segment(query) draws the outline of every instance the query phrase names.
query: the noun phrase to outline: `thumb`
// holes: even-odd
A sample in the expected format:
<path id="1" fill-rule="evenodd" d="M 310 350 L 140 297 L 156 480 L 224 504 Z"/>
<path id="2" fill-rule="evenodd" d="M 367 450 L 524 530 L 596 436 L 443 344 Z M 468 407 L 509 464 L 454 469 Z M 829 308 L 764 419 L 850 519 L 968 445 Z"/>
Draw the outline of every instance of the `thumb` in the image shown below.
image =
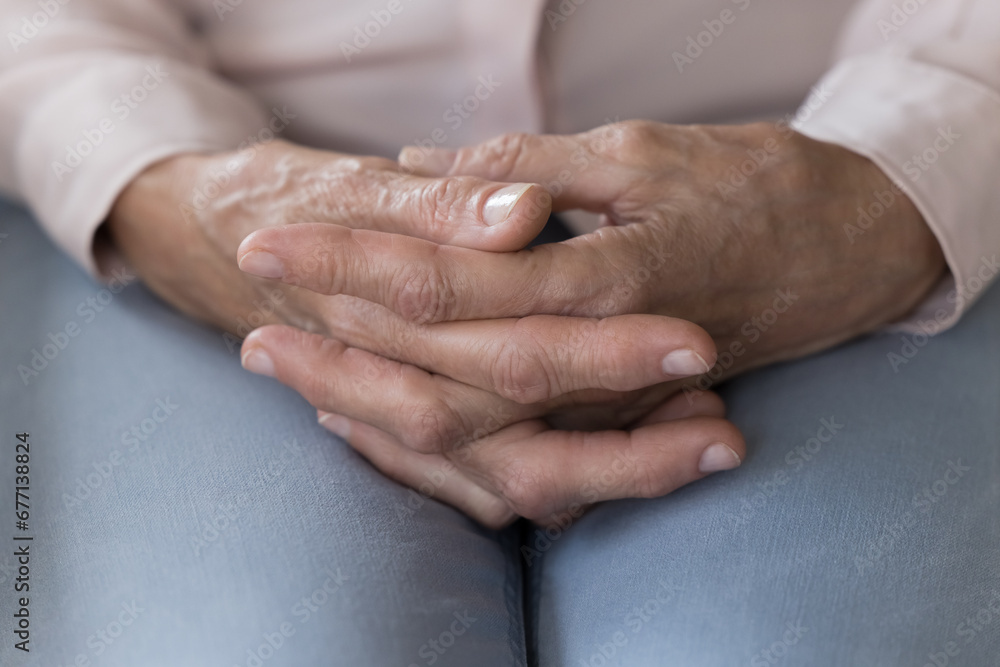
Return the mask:
<path id="1" fill-rule="evenodd" d="M 620 196 L 634 178 L 634 173 L 615 157 L 623 152 L 621 147 L 627 139 L 627 126 L 619 123 L 605 126 L 578 135 L 535 135 L 519 133 L 503 135 L 480 144 L 455 150 L 409 146 L 402 150 L 398 159 L 404 171 L 425 176 L 473 175 L 492 181 L 538 183 L 545 187 L 552 196 L 554 210 L 582 209 L 601 212 Z"/>

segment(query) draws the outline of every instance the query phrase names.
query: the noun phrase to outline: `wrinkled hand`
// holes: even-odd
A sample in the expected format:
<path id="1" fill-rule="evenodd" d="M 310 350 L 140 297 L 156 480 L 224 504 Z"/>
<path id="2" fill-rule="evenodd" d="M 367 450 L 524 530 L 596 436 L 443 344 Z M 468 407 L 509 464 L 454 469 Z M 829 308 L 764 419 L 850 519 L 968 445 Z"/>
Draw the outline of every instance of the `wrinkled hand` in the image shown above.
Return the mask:
<path id="1" fill-rule="evenodd" d="M 187 154 L 171 157 L 145 170 L 127 186 L 113 207 L 106 226 L 113 243 L 154 291 L 184 312 L 242 336 L 239 324 L 290 323 L 311 331 L 326 331 L 330 317 L 329 299 L 301 290 L 293 290 L 240 272 L 234 260 L 237 247 L 246 236 L 257 229 L 308 222 L 382 231 L 491 251 L 515 250 L 524 247 L 544 226 L 550 209 L 546 194 L 537 186 L 491 183 L 475 177 L 426 178 L 401 172 L 397 163 L 381 158 L 353 156 L 304 148 L 281 140 L 238 151 L 211 155 Z"/>
<path id="2" fill-rule="evenodd" d="M 894 185 L 874 163 L 843 148 L 811 140 L 783 125 L 679 126 L 634 120 L 569 137 L 512 135 L 457 152 L 405 150 L 400 161 L 423 175 L 472 174 L 498 181 L 517 180 L 546 184 L 554 196 L 556 210 L 579 208 L 603 214 L 604 230 L 551 248 L 544 291 L 535 288 L 544 271 L 511 271 L 519 262 L 511 256 L 493 256 L 496 270 L 520 277 L 484 300 L 481 287 L 492 275 L 481 269 L 474 280 L 455 278 L 441 262 L 425 270 L 456 294 L 447 318 L 468 319 L 486 313 L 512 315 L 547 312 L 599 317 L 629 313 L 657 313 L 688 319 L 708 329 L 719 346 L 721 371 L 728 374 L 821 350 L 876 329 L 909 313 L 939 279 L 945 267 L 941 246 L 907 196 L 897 196 L 874 225 L 858 236 L 858 207 L 867 209 Z M 513 302 L 505 296 L 526 294 Z"/>
<path id="3" fill-rule="evenodd" d="M 526 184 L 509 186 L 472 177 L 428 178 L 409 174 L 392 161 L 342 155 L 276 142 L 237 153 L 175 156 L 144 171 L 120 196 L 106 226 L 112 241 L 150 287 L 181 310 L 236 334 L 263 323 L 294 325 L 269 327 L 248 339 L 242 356 L 247 366 L 293 385 L 317 407 L 348 412 L 395 433 L 394 451 L 372 426 L 327 416 L 326 425 L 353 430 L 347 440 L 386 473 L 420 490 L 431 480 L 430 494 L 457 506 L 488 525 L 501 526 L 517 514 L 548 519 L 553 513 L 606 499 L 635 495 L 660 495 L 714 470 L 735 466 L 744 449 L 738 432 L 721 419 L 722 403 L 710 395 L 696 405 L 666 405 L 632 433 L 561 434 L 538 419 L 548 409 L 539 401 L 542 393 L 557 399 L 575 391 L 629 390 L 706 371 L 715 354 L 710 337 L 699 327 L 666 317 L 634 316 L 594 322 L 560 318 L 476 322 L 473 329 L 448 331 L 453 375 L 470 384 L 420 370 L 433 365 L 420 354 L 433 354 L 391 327 L 406 321 L 368 318 L 375 304 L 346 296 L 329 296 L 241 272 L 235 262 L 237 245 L 252 231 L 270 227 L 335 233 L 343 240 L 378 243 L 389 253 L 395 245 L 417 239 L 496 252 L 520 249 L 536 236 L 548 217 L 551 201 L 544 189 Z M 482 388 L 494 389 L 492 369 L 501 369 L 538 349 L 519 346 L 536 333 L 544 334 L 534 342 L 575 341 L 572 355 L 547 359 L 545 368 L 559 384 L 542 388 L 530 387 L 519 398 L 538 399 L 535 404 L 519 403 Z M 351 323 L 383 326 L 373 332 L 384 342 L 406 346 L 416 366 L 392 362 L 324 335 L 342 334 Z M 244 267 L 270 278 L 275 264 L 243 254 Z M 298 269 L 321 274 L 324 267 L 305 258 Z M 438 444 L 450 432 L 447 452 Z M 715 442 L 729 443 L 721 449 L 706 450 Z M 416 454 L 402 444 L 432 453 Z"/>
<path id="4" fill-rule="evenodd" d="M 315 226 L 263 231 L 249 237 L 239 249 L 244 269 L 256 272 L 254 255 L 268 253 L 269 276 L 325 294 L 361 297 L 346 309 L 333 335 L 342 343 L 372 355 L 391 378 L 400 361 L 440 375 L 420 375 L 423 381 L 446 376 L 494 393 L 474 402 L 460 401 L 438 387 L 411 384 L 405 393 L 433 404 L 416 412 L 398 411 L 382 389 L 346 401 L 338 387 L 319 387 L 312 403 L 349 414 L 327 418 L 327 426 L 344 433 L 373 460 L 403 460 L 415 450 L 426 456 L 449 456 L 472 436 L 504 431 L 489 415 L 502 404 L 513 422 L 546 414 L 549 422 L 570 428 L 608 428 L 666 410 L 683 418 L 659 425 L 665 429 L 686 423 L 712 395 L 695 390 L 654 409 L 678 390 L 678 382 L 651 384 L 659 336 L 637 319 L 633 330 L 609 334 L 609 323 L 650 315 L 681 317 L 706 327 L 720 350 L 716 366 L 694 386 L 700 391 L 716 380 L 756 366 L 821 350 L 891 322 L 911 309 L 939 278 L 945 265 L 936 240 L 911 202 L 902 195 L 860 239 L 845 233 L 845 226 L 892 184 L 876 166 L 860 156 L 774 126 L 678 127 L 633 121 L 572 137 L 510 135 L 459 152 L 404 150 L 403 165 L 423 175 L 474 174 L 491 180 L 537 182 L 548 186 L 558 210 L 577 208 L 602 213 L 607 226 L 587 236 L 519 252 L 491 253 L 378 234 L 356 234 Z M 500 488 L 521 501 L 517 512 L 545 520 L 553 505 L 544 491 L 559 480 L 562 470 L 501 458 L 494 471 L 514 466 L 506 479 L 481 480 L 485 489 Z M 320 341 L 303 341 L 299 348 L 265 330 L 244 349 L 293 350 L 303 362 L 320 363 Z M 482 335 L 506 324 L 481 318 L 513 317 L 508 340 Z M 743 445 L 737 433 L 718 431 L 718 439 L 742 455 Z M 624 360 L 647 356 L 646 368 L 615 372 Z M 284 380 L 302 391 L 302 381 L 290 370 Z M 648 467 L 650 481 L 672 469 Z M 663 430 L 664 453 L 677 450 Z M 686 473 L 697 479 L 693 454 Z M 413 414 L 419 415 L 417 431 L 409 430 Z"/>
<path id="5" fill-rule="evenodd" d="M 602 319 L 640 314 L 668 315 L 696 322 L 710 332 L 719 350 L 718 363 L 696 388 L 750 368 L 819 351 L 889 323 L 910 311 L 940 277 L 945 265 L 939 244 L 910 200 L 901 195 L 861 238 L 852 238 L 844 229 L 892 183 L 872 162 L 848 151 L 772 125 L 683 127 L 632 121 L 573 136 L 510 135 L 459 151 L 405 149 L 401 164 L 422 175 L 470 174 L 497 181 L 537 182 L 548 186 L 558 210 L 578 208 L 601 213 L 607 225 L 593 234 L 520 252 L 490 253 L 383 235 L 350 235 L 327 228 L 309 227 L 256 233 L 240 247 L 243 258 L 266 251 L 273 257 L 274 276 L 325 294 L 351 295 L 385 306 L 386 312 L 371 310 L 365 318 L 345 317 L 335 335 L 345 343 L 483 387 L 520 402 L 550 399 L 568 389 L 580 389 L 580 368 L 571 364 L 568 378 L 552 369 L 570 359 L 588 360 L 592 350 L 553 332 L 563 319 L 538 320 L 540 314 Z M 594 428 L 630 422 L 677 390 L 677 382 L 631 392 L 612 373 L 591 384 L 611 391 L 572 393 L 546 407 L 563 413 L 548 420 L 561 426 Z M 498 317 L 525 318 L 532 322 L 498 367 L 474 359 L 494 359 L 489 342 L 457 344 L 455 331 L 470 332 L 487 325 L 464 321 Z M 469 407 L 433 424 L 443 442 L 456 425 L 481 422 L 482 414 Z M 419 344 L 393 347 L 392 339 L 414 338 Z M 635 337 L 640 351 L 649 344 Z"/>

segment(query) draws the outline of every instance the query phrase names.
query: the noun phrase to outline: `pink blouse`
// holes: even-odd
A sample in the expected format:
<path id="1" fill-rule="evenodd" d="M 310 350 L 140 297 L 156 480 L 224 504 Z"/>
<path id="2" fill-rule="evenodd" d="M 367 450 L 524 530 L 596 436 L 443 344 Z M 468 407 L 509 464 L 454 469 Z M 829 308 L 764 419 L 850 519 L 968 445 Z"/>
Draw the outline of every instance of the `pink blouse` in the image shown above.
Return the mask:
<path id="1" fill-rule="evenodd" d="M 149 164 L 178 152 L 227 150 L 281 133 L 293 141 L 336 150 L 393 156 L 406 144 L 458 146 L 510 131 L 576 132 L 616 119 L 645 118 L 674 123 L 788 119 L 799 132 L 846 147 L 875 161 L 916 203 L 942 245 L 951 272 L 903 326 L 910 330 L 938 330 L 952 324 L 997 275 L 1000 233 L 1000 4 L 994 0 L 797 0 L 503 0 L 282 0 L 0 0 L 0 19 L 7 44 L 0 47 L 0 190 L 30 207 L 55 241 L 94 276 L 93 236 L 122 188 Z M 845 235 L 860 242 L 866 229 L 877 222 L 881 193 L 873 193 L 872 204 L 845 223 Z"/>

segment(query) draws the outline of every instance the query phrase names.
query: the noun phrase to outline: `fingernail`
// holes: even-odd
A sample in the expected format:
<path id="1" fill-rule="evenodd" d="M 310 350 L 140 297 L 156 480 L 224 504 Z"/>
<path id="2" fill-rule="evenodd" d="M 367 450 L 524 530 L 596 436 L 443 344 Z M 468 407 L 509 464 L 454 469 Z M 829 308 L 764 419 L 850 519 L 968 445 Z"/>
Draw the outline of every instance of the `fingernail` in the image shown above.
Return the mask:
<path id="1" fill-rule="evenodd" d="M 441 176 L 447 174 L 455 162 L 457 155 L 457 151 L 441 148 L 427 149 L 409 146 L 402 149 L 397 160 L 404 167 L 423 174 Z"/>
<path id="2" fill-rule="evenodd" d="M 711 368 L 707 362 L 693 350 L 685 348 L 671 352 L 663 359 L 662 364 L 663 371 L 668 375 L 679 377 L 688 377 L 709 372 Z"/>
<path id="3" fill-rule="evenodd" d="M 259 277 L 273 279 L 281 278 L 284 274 L 284 264 L 279 258 L 265 251 L 253 250 L 248 253 L 241 258 L 238 263 L 240 269 L 245 272 Z"/>
<path id="4" fill-rule="evenodd" d="M 260 348 L 253 348 L 245 353 L 241 358 L 241 362 L 244 369 L 256 374 L 269 377 L 275 377 L 275 370 L 273 362 L 267 352 Z"/>
<path id="5" fill-rule="evenodd" d="M 523 195 L 531 188 L 531 184 L 517 184 L 500 189 L 488 198 L 483 208 L 483 219 L 489 227 L 505 222 Z"/>
<path id="6" fill-rule="evenodd" d="M 708 447 L 702 454 L 699 464 L 699 471 L 706 474 L 729 470 L 737 467 L 741 464 L 741 460 L 737 453 L 726 445 L 721 443 L 717 443 Z"/>
<path id="7" fill-rule="evenodd" d="M 336 435 L 346 440 L 350 437 L 351 430 L 349 421 L 343 416 L 331 413 L 320 413 L 318 420 L 319 424 Z"/>

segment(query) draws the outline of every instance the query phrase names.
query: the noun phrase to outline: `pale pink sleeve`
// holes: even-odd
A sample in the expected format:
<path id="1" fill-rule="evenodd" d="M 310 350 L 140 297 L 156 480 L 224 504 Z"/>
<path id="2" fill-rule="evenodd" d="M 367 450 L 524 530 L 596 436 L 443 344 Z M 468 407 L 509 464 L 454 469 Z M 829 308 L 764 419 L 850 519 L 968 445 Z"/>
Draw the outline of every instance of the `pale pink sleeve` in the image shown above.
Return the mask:
<path id="1" fill-rule="evenodd" d="M 28 205 L 52 238 L 93 276 L 98 274 L 92 253 L 93 237 L 119 194 L 138 173 L 156 161 L 180 152 L 221 150 L 236 147 L 266 122 L 255 100 L 213 74 L 205 51 L 178 9 L 157 0 L 0 0 L 0 24 L 5 44 L 0 45 L 0 191 Z"/>
<path id="2" fill-rule="evenodd" d="M 800 109 L 793 127 L 811 138 L 841 145 L 871 159 L 910 196 L 939 240 L 951 272 L 897 329 L 933 333 L 952 326 L 998 275 L 1000 250 L 1000 3 L 995 0 L 869 0 L 859 4 L 845 30 L 837 63 L 817 87 L 812 100 Z M 891 193 L 873 193 L 866 209 L 845 220 L 845 235 L 854 243 L 865 242 L 864 230 L 880 223 L 879 204 L 891 205 Z"/>

